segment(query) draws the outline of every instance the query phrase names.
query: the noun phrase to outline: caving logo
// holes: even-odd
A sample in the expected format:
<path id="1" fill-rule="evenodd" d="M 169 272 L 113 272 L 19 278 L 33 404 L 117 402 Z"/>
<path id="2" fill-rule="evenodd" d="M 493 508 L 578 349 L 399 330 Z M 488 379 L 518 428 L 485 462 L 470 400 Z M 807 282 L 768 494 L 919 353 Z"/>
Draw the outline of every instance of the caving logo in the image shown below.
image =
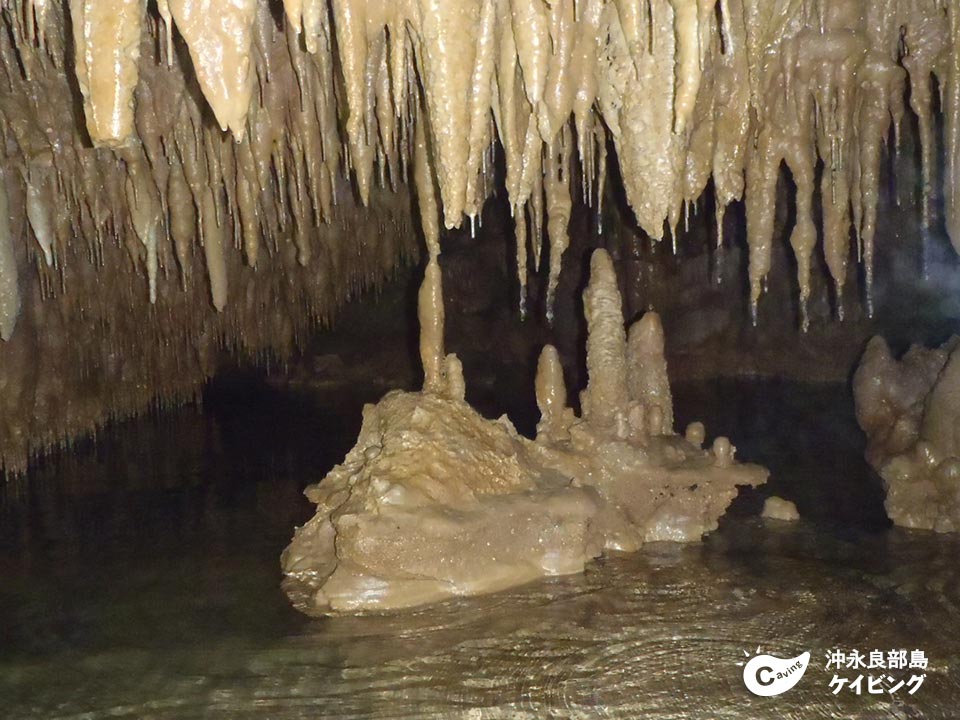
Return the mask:
<path id="1" fill-rule="evenodd" d="M 766 697 L 777 696 L 793 688 L 801 679 L 809 665 L 810 655 L 809 651 L 790 659 L 783 659 L 767 654 L 760 654 L 759 646 L 754 656 L 747 662 L 737 664 L 743 666 L 743 681 L 748 690 L 755 695 Z M 745 656 L 750 657 L 749 653 L 744 652 Z"/>

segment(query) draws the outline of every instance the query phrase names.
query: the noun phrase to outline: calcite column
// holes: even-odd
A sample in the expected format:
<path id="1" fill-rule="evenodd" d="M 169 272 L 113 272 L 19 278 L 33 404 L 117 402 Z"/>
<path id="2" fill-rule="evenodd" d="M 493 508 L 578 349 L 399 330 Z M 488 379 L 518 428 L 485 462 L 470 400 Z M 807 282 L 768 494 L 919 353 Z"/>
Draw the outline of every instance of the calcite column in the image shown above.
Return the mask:
<path id="1" fill-rule="evenodd" d="M 581 396 L 582 416 L 587 421 L 602 426 L 614 425 L 619 417 L 625 417 L 628 397 L 627 383 L 626 341 L 620 294 L 612 261 L 606 250 L 600 248 L 592 253 L 589 284 L 584 292 L 584 308 L 588 329 L 587 354 L 588 386 Z"/>
<path id="2" fill-rule="evenodd" d="M 648 427 L 650 432 L 656 434 L 671 434 L 674 429 L 673 408 L 668 376 L 663 328 L 659 316 L 653 312 L 648 312 L 630 327 L 627 342 L 627 368 L 629 395 L 630 400 L 641 403 L 647 409 L 654 407 L 659 408 L 660 427 Z"/>

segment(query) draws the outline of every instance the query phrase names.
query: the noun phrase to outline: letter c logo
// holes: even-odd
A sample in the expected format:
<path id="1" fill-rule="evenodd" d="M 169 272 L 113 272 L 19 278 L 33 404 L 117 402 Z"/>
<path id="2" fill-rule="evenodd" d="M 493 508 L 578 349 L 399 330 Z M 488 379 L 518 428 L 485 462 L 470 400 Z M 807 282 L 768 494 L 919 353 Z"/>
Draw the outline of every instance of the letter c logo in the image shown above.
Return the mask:
<path id="1" fill-rule="evenodd" d="M 760 684 L 764 686 L 768 686 L 773 683 L 775 678 L 772 678 L 768 680 L 764 680 L 762 676 L 765 672 L 773 676 L 773 670 L 769 667 L 762 667 L 757 670 L 757 680 Z"/>
<path id="2" fill-rule="evenodd" d="M 806 652 L 794 658 L 784 659 L 765 654 L 756 655 L 744 666 L 743 675 L 744 684 L 750 692 L 758 696 L 769 697 L 779 695 L 793 688 L 799 681 L 808 667 L 810 656 L 810 652 Z"/>

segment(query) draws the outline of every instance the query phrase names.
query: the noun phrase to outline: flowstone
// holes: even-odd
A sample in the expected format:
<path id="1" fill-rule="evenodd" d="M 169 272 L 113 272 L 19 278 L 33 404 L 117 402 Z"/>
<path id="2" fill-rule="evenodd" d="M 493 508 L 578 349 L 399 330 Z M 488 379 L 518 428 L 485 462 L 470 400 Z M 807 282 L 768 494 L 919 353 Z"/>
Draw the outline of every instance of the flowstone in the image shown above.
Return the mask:
<path id="1" fill-rule="evenodd" d="M 625 333 L 618 289 L 609 254 L 599 249 L 592 258 L 590 283 L 586 290 L 588 385 L 581 397 L 581 417 L 568 407 L 561 366 L 555 349 L 548 345 L 541 354 L 536 381 L 537 400 L 542 414 L 535 441 L 521 436 L 507 418 L 485 419 L 464 401 L 462 369 L 454 354 L 443 356 L 442 337 L 422 338 L 421 354 L 431 362 L 423 393 L 392 391 L 377 404 L 365 406 L 358 443 L 326 478 L 305 490 L 318 512 L 295 535 L 282 557 L 284 587 L 296 607 L 309 614 L 364 612 L 408 607 L 452 597 L 496 591 L 541 577 L 581 572 L 586 562 L 608 551 L 634 551 L 648 541 L 693 542 L 712 530 L 740 487 L 765 483 L 767 471 L 759 466 L 737 463 L 729 439 L 718 437 L 709 449 L 703 449 L 704 425 L 692 422 L 683 437 L 675 433 L 660 320 L 650 312 Z M 428 272 L 421 298 L 421 320 L 437 311 L 439 273 Z"/>
<path id="2" fill-rule="evenodd" d="M 887 493 L 885 504 L 887 514 L 894 523 L 905 527 L 946 532 L 960 532 L 960 338 L 954 337 L 937 349 L 912 346 L 899 362 L 894 359 L 886 342 L 879 336 L 870 341 L 854 377 L 854 395 L 858 421 L 868 438 L 866 458 L 882 477 Z"/>

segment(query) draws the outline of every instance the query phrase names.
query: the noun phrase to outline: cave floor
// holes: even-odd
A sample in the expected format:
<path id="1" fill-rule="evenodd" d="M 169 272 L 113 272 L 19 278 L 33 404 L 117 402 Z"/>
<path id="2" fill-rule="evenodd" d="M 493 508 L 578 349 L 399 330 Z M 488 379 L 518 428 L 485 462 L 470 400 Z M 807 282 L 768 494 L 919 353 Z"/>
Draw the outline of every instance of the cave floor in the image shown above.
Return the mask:
<path id="1" fill-rule="evenodd" d="M 800 385 L 767 381 L 725 381 L 675 386 L 679 422 L 703 419 L 709 434 L 729 433 L 744 459 L 765 463 L 773 470 L 769 487 L 739 496 L 716 532 L 699 546 L 649 545 L 636 554 L 604 558 L 582 574 L 545 581 L 489 596 L 455 601 L 397 615 L 309 619 L 294 612 L 280 589 L 279 553 L 312 510 L 300 493 L 342 457 L 357 435 L 360 404 L 379 394 L 329 389 L 293 394 L 266 383 L 208 391 L 204 411 L 188 408 L 109 427 L 98 439 L 38 462 L 27 482 L 9 482 L 0 505 L 0 713 L 5 718 L 139 718 L 500 717 L 751 718 L 784 717 L 949 718 L 960 704 L 960 575 L 957 571 L 960 539 L 887 529 L 878 482 L 868 471 L 846 389 L 836 385 Z M 852 680 L 867 671 L 825 669 L 830 650 L 923 650 L 930 664 L 916 693 L 833 693 L 829 684 L 835 673 Z M 812 664 L 796 688 L 776 698 L 753 697 L 744 687 L 739 665 L 758 648 L 786 659 L 810 650 Z M 765 494 L 792 498 L 806 519 L 794 525 L 757 518 Z"/>

